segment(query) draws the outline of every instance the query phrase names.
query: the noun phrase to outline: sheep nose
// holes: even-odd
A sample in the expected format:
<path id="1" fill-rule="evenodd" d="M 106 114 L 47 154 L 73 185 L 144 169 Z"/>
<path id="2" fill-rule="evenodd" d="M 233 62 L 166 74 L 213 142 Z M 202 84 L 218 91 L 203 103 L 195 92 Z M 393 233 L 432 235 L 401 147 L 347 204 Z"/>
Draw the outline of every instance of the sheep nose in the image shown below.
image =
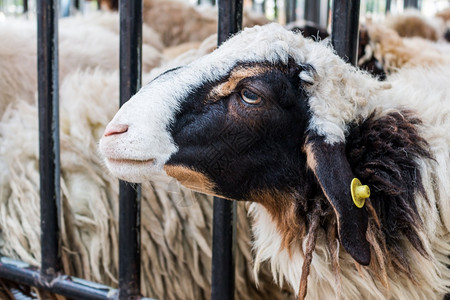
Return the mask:
<path id="1" fill-rule="evenodd" d="M 106 128 L 104 134 L 104 136 L 107 136 L 120 134 L 124 133 L 128 131 L 128 125 L 122 124 L 109 124 Z"/>

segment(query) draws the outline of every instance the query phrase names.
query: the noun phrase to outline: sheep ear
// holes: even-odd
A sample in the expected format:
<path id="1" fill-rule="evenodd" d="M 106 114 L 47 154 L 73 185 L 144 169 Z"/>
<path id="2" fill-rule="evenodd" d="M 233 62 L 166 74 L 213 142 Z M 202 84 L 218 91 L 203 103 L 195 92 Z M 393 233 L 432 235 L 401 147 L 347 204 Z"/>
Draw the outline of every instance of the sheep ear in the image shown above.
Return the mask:
<path id="1" fill-rule="evenodd" d="M 357 208 L 352 199 L 351 195 L 350 186 L 351 182 L 354 177 L 349 164 L 345 155 L 345 143 L 340 143 L 332 144 L 327 143 L 323 137 L 315 135 L 309 135 L 305 143 L 305 149 L 307 157 L 307 164 L 313 171 L 326 197 L 334 209 L 336 215 L 340 240 L 345 250 L 361 265 L 368 265 L 370 262 L 370 246 L 366 238 L 366 233 L 368 225 L 368 214 L 365 208 Z"/>

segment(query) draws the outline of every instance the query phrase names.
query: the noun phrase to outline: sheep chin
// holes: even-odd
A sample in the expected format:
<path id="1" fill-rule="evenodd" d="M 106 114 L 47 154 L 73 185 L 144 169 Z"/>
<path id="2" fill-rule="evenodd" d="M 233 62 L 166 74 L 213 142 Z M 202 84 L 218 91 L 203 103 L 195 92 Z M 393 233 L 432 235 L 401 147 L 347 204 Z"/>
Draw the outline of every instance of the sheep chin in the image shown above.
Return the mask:
<path id="1" fill-rule="evenodd" d="M 128 159 L 121 159 L 105 158 L 105 162 L 106 166 L 111 173 L 116 177 L 120 179 L 128 182 L 137 183 L 142 183 L 151 180 L 155 176 L 164 173 L 161 163 L 157 160 L 153 158 L 144 160 Z"/>

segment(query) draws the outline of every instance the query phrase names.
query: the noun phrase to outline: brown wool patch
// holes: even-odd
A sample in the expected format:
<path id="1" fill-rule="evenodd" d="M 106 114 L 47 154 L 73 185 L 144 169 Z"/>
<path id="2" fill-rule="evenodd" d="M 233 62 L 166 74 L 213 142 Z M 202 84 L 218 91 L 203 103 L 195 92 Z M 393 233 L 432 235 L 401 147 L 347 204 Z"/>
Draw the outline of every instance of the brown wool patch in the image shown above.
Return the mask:
<path id="1" fill-rule="evenodd" d="M 295 244 L 297 244 L 301 251 L 301 242 L 306 234 L 306 225 L 303 218 L 299 218 L 296 212 L 296 198 L 291 192 L 271 191 L 258 191 L 250 196 L 248 200 L 259 203 L 264 206 L 271 216 L 276 225 L 282 239 L 281 247 L 280 251 L 286 249 L 291 256 L 291 247 Z"/>
<path id="2" fill-rule="evenodd" d="M 317 161 L 315 157 L 313 149 L 313 145 L 309 143 L 306 143 L 303 149 L 303 150 L 306 155 L 307 160 L 307 164 L 310 169 L 314 171 L 316 169 L 317 165 Z"/>
<path id="3" fill-rule="evenodd" d="M 213 88 L 208 98 L 206 99 L 218 99 L 229 95 L 233 92 L 240 81 L 246 78 L 257 76 L 262 74 L 268 71 L 269 69 L 268 67 L 258 66 L 240 66 L 232 71 L 228 79 L 224 82 Z"/>
<path id="4" fill-rule="evenodd" d="M 214 191 L 214 183 L 205 175 L 199 172 L 184 166 L 178 165 L 165 165 L 164 169 L 168 176 L 172 177 L 176 179 L 185 186 L 194 190 L 214 196 L 218 196 Z"/>

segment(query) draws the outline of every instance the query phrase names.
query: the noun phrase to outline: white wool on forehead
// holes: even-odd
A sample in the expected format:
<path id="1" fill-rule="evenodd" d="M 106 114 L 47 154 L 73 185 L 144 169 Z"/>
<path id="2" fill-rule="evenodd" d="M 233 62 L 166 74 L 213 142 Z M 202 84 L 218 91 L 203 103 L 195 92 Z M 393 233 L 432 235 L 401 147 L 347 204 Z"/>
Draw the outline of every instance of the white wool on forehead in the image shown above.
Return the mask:
<path id="1" fill-rule="evenodd" d="M 189 67 L 198 72 L 197 74 L 202 76 L 200 80 L 208 79 L 207 80 L 214 81 L 227 74 L 236 63 L 268 62 L 274 64 L 287 64 L 290 57 L 300 64 L 305 63 L 305 59 L 303 51 L 298 51 L 308 42 L 312 42 L 305 39 L 302 36 L 286 30 L 280 24 L 273 23 L 263 26 L 256 26 L 252 28 L 247 28 L 224 43 L 214 52 L 188 65 Z"/>
<path id="2" fill-rule="evenodd" d="M 181 72 L 175 71 L 157 78 L 150 88 L 155 89 L 155 88 L 165 90 L 166 84 L 170 85 L 171 94 L 174 98 L 181 99 L 185 97 L 194 89 L 201 86 L 206 82 L 214 82 L 229 74 L 231 70 L 237 63 L 268 62 L 274 64 L 287 64 L 289 59 L 292 58 L 300 64 L 305 61 L 303 54 L 299 49 L 304 46 L 307 41 L 302 36 L 286 30 L 280 25 L 273 23 L 263 26 L 256 26 L 252 28 L 247 28 L 224 43 L 215 51 L 190 63 L 182 68 Z M 177 84 L 175 85 L 172 80 L 176 75 Z M 143 92 L 150 86 L 142 88 Z"/>

